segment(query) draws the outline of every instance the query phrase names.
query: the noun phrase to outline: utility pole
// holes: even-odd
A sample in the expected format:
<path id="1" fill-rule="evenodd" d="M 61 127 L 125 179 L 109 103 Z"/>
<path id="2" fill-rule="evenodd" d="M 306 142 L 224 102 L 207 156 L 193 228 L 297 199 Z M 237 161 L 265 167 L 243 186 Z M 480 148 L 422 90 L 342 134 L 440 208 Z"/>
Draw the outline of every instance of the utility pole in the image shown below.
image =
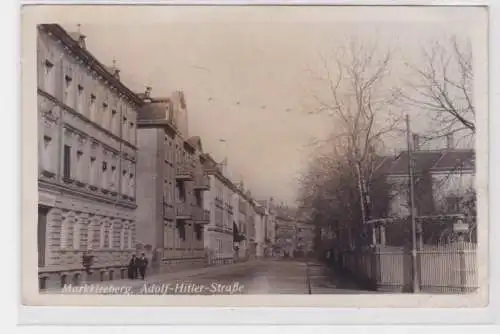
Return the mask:
<path id="1" fill-rule="evenodd" d="M 419 276 L 418 268 L 417 249 L 416 212 L 414 200 L 414 177 L 412 149 L 411 131 L 409 115 L 406 115 L 407 136 L 408 156 L 409 191 L 410 211 L 411 226 L 412 240 L 412 283 L 412 292 L 416 293 L 420 291 Z"/>

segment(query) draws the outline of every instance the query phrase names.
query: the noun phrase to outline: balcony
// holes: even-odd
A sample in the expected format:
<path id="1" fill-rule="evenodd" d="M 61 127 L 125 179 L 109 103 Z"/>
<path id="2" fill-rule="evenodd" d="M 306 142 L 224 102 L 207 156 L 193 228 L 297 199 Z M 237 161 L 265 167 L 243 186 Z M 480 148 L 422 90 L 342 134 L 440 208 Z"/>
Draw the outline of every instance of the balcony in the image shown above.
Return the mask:
<path id="1" fill-rule="evenodd" d="M 176 219 L 179 220 L 187 220 L 191 219 L 192 215 L 191 208 L 188 204 L 182 202 L 178 202 L 177 204 L 176 202 Z"/>
<path id="2" fill-rule="evenodd" d="M 209 191 L 210 189 L 210 184 L 209 179 L 207 175 L 204 175 L 196 177 L 195 182 L 195 186 L 194 184 L 195 189 L 205 191 Z"/>
<path id="3" fill-rule="evenodd" d="M 175 210 L 172 206 L 164 205 L 164 218 L 168 220 L 175 220 L 176 218 Z"/>
<path id="4" fill-rule="evenodd" d="M 195 208 L 193 214 L 194 212 L 193 221 L 194 219 L 197 224 L 208 224 L 210 221 L 210 212 L 211 211 L 200 208 Z"/>
<path id="5" fill-rule="evenodd" d="M 186 164 L 180 164 L 176 166 L 176 179 L 184 181 L 193 180 L 193 171 L 190 165 Z"/>

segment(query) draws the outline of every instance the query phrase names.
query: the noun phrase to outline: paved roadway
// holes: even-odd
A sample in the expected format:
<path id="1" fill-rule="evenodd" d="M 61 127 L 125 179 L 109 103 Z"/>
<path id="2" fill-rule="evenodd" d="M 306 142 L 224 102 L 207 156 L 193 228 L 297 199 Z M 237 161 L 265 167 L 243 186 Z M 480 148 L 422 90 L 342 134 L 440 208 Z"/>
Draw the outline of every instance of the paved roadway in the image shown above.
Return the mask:
<path id="1" fill-rule="evenodd" d="M 134 293 L 161 294 L 195 294 L 199 295 L 222 294 L 322 294 L 359 293 L 359 290 L 342 288 L 326 276 L 323 266 L 298 261 L 284 260 L 266 260 L 264 261 L 252 261 L 242 264 L 224 266 L 223 268 L 214 268 L 206 272 L 184 277 L 178 275 L 171 279 L 167 273 L 162 279 L 151 279 L 142 284 L 134 285 Z M 308 275 L 310 284 L 308 284 Z"/>

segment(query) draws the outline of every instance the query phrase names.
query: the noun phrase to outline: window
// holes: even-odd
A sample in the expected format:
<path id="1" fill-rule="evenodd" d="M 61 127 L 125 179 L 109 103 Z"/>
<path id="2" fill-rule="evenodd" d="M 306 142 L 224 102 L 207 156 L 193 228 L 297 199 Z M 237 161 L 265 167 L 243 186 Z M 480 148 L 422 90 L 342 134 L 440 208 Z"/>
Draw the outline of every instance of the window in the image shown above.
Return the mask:
<path id="1" fill-rule="evenodd" d="M 78 220 L 74 222 L 73 227 L 73 248 L 74 250 L 78 250 L 80 247 L 80 223 Z"/>
<path id="2" fill-rule="evenodd" d="M 90 95 L 89 107 L 90 115 L 90 119 L 95 122 L 99 121 L 97 120 L 96 99 L 96 95 L 92 93 Z"/>
<path id="3" fill-rule="evenodd" d="M 47 220 L 48 208 L 38 206 L 38 213 L 37 236 L 38 260 L 38 266 L 42 268 L 45 264 L 46 243 L 47 239 Z"/>
<path id="4" fill-rule="evenodd" d="M 51 172 L 55 172 L 53 166 L 52 152 L 53 148 L 52 138 L 48 136 L 44 136 L 43 139 L 43 144 L 42 159 L 43 169 L 46 171 Z"/>
<path id="5" fill-rule="evenodd" d="M 77 173 L 77 179 L 81 181 L 85 181 L 84 173 L 85 173 L 84 167 L 83 164 L 83 152 L 80 150 L 78 150 L 76 155 Z"/>
<path id="6" fill-rule="evenodd" d="M 134 174 L 132 173 L 130 174 L 129 175 L 129 190 L 128 195 L 133 198 L 135 195 L 135 183 Z"/>
<path id="7" fill-rule="evenodd" d="M 125 242 L 126 227 L 124 226 L 123 226 L 120 232 L 120 249 L 122 249 L 122 250 L 126 247 Z"/>
<path id="8" fill-rule="evenodd" d="M 129 227 L 128 231 L 128 235 L 127 238 L 128 236 L 127 247 L 128 249 L 132 249 L 132 231 Z"/>
<path id="9" fill-rule="evenodd" d="M 111 166 L 111 180 L 110 187 L 112 190 L 116 190 L 116 166 Z"/>
<path id="10" fill-rule="evenodd" d="M 116 130 L 117 116 L 117 112 L 114 108 L 113 110 L 111 110 L 110 128 L 110 131 L 114 134 L 116 135 L 117 129 Z"/>
<path id="11" fill-rule="evenodd" d="M 184 241 L 186 240 L 185 227 L 185 223 L 180 221 L 179 220 L 176 224 L 177 229 L 178 233 L 178 235 L 182 241 Z"/>
<path id="12" fill-rule="evenodd" d="M 99 237 L 100 249 L 104 248 L 105 244 L 106 230 L 105 223 L 101 223 Z"/>
<path id="13" fill-rule="evenodd" d="M 93 248 L 94 238 L 95 233 L 94 232 L 93 226 L 90 222 L 88 225 L 87 240 L 87 249 L 90 250 Z"/>
<path id="14" fill-rule="evenodd" d="M 108 169 L 108 165 L 106 161 L 103 161 L 102 164 L 102 180 L 101 178 L 102 185 L 101 185 L 103 189 L 107 189 L 108 188 L 107 179 Z"/>
<path id="15" fill-rule="evenodd" d="M 64 145 L 63 160 L 63 177 L 66 178 L 71 178 L 71 147 L 68 145 Z"/>
<path id="16" fill-rule="evenodd" d="M 65 249 L 67 248 L 68 234 L 69 223 L 70 223 L 68 218 L 66 218 L 62 221 L 61 225 L 60 242 L 60 247 L 61 249 Z"/>
<path id="17" fill-rule="evenodd" d="M 52 94 L 54 94 L 55 88 L 55 70 L 54 65 L 50 60 L 46 59 L 45 61 L 44 72 L 44 86 L 46 91 Z"/>
<path id="18" fill-rule="evenodd" d="M 74 99 L 73 90 L 73 86 L 74 86 L 70 67 L 68 67 L 64 76 L 64 103 L 69 106 L 71 107 L 75 106 L 73 104 Z"/>
<path id="19" fill-rule="evenodd" d="M 90 181 L 89 183 L 94 186 L 95 186 L 97 181 L 96 178 L 96 158 L 94 157 L 90 157 Z"/>
<path id="20" fill-rule="evenodd" d="M 459 196 L 449 196 L 445 198 L 446 204 L 446 211 L 449 213 L 458 213 L 460 209 L 460 205 L 461 199 Z"/>
<path id="21" fill-rule="evenodd" d="M 102 120 L 101 118 L 102 123 L 101 125 L 105 128 L 109 127 L 108 126 L 109 119 L 108 118 L 108 104 L 105 102 L 103 102 L 102 105 Z"/>
<path id="22" fill-rule="evenodd" d="M 134 123 L 132 122 L 130 122 L 130 133 L 129 131 L 130 135 L 130 141 L 133 145 L 135 142 L 135 132 Z"/>
<path id="23" fill-rule="evenodd" d="M 77 87 L 77 105 L 76 107 L 78 112 L 82 113 L 83 115 L 85 108 L 85 98 L 84 87 L 80 84 L 78 84 Z"/>
<path id="24" fill-rule="evenodd" d="M 127 170 L 124 169 L 122 172 L 121 190 L 121 193 L 126 195 L 127 193 L 127 184 L 126 180 Z"/>
<path id="25" fill-rule="evenodd" d="M 122 124 L 122 139 L 127 140 L 128 140 L 127 125 L 127 118 L 125 117 L 123 117 Z"/>
<path id="26" fill-rule="evenodd" d="M 114 247 L 113 238 L 113 231 L 114 233 L 113 225 L 111 225 L 109 226 L 108 235 L 108 248 L 112 248 Z"/>
<path id="27" fill-rule="evenodd" d="M 203 230 L 202 226 L 198 224 L 194 226 L 196 227 L 195 228 L 196 240 L 202 240 Z"/>

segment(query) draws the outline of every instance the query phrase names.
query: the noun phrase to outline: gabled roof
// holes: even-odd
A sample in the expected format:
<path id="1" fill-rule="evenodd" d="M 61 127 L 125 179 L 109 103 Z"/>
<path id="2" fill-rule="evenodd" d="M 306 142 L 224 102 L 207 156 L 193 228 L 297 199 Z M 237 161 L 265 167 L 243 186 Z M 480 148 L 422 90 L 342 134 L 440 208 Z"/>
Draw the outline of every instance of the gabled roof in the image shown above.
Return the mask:
<path id="1" fill-rule="evenodd" d="M 446 150 L 413 151 L 412 155 L 414 163 L 414 173 L 441 173 L 445 172 L 449 173 L 458 172 L 475 172 L 475 152 L 471 149 L 444 149 Z M 408 151 L 405 151 L 395 157 L 387 157 L 378 165 L 376 173 L 394 176 L 404 176 L 408 175 L 409 161 Z"/>
<path id="2" fill-rule="evenodd" d="M 475 171 L 475 152 L 472 150 L 454 150 L 452 151 L 446 151 L 442 156 L 436 163 L 432 168 L 432 171 L 445 171 L 460 170 Z"/>
<path id="3" fill-rule="evenodd" d="M 421 173 L 429 171 L 440 158 L 443 152 L 435 151 L 414 151 L 412 155 L 414 163 L 414 173 Z M 404 174 L 404 175 L 408 174 L 409 162 L 409 156 L 408 152 L 403 152 L 395 159 L 389 169 L 389 174 L 394 175 Z"/>

